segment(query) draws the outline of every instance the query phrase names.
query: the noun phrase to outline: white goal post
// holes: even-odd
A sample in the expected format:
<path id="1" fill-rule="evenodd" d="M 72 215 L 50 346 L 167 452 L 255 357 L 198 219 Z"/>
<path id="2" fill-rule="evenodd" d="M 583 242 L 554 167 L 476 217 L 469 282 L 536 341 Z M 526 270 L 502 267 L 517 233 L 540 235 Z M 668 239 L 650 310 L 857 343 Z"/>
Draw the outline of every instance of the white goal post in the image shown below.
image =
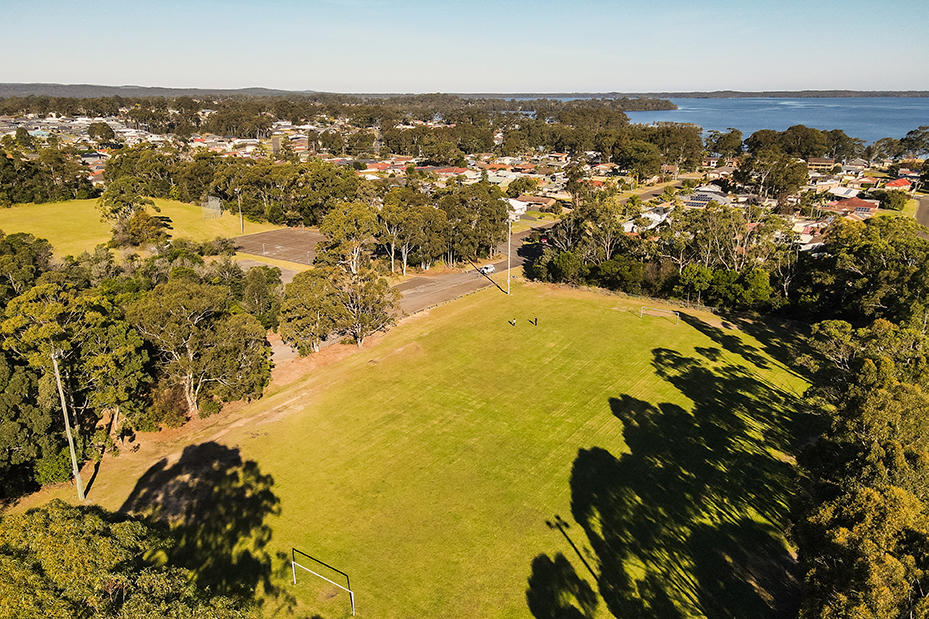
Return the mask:
<path id="1" fill-rule="evenodd" d="M 660 312 L 665 313 L 672 314 L 676 316 L 676 325 L 679 325 L 680 317 L 680 312 L 676 311 L 657 308 L 649 307 L 642 307 L 640 310 L 640 319 L 643 318 L 645 311 L 654 312 Z"/>
<path id="2" fill-rule="evenodd" d="M 299 550 L 292 548 L 292 561 L 293 581 L 296 586 L 297 578 L 296 568 L 298 567 L 316 576 L 349 593 L 350 597 L 352 616 L 355 616 L 355 603 L 354 592 L 351 590 L 349 578 L 347 574 Z M 295 557 L 298 554 L 341 575 L 346 578 L 346 586 L 341 585 L 328 578 L 297 562 Z"/>

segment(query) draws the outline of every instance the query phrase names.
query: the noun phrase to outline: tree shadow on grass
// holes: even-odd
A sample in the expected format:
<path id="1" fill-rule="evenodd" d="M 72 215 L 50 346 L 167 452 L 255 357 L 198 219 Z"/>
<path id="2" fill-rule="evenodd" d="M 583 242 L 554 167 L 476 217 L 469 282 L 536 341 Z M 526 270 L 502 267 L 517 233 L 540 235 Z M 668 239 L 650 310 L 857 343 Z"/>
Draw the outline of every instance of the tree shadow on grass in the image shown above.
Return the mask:
<path id="1" fill-rule="evenodd" d="M 736 333 L 727 333 L 725 329 L 713 326 L 694 316 L 681 312 L 681 320 L 708 337 L 729 352 L 740 356 L 759 368 L 766 369 L 770 367 L 770 361 L 759 353 L 759 349 L 746 343 Z"/>
<path id="2" fill-rule="evenodd" d="M 810 332 L 810 325 L 801 322 L 779 321 L 769 316 L 763 320 L 757 320 L 740 317 L 733 317 L 729 319 L 743 332 L 753 337 L 762 344 L 769 355 L 788 367 L 792 367 L 797 356 L 806 351 L 805 338 Z"/>
<path id="3" fill-rule="evenodd" d="M 654 349 L 652 358 L 656 373 L 694 403 L 691 412 L 674 403 L 652 404 L 627 395 L 609 399 L 610 410 L 624 425 L 624 439 L 630 451 L 617 457 L 601 448 L 580 449 L 571 473 L 572 516 L 585 532 L 596 561 L 596 586 L 609 611 L 616 617 L 668 619 L 696 616 L 713 618 L 777 618 L 793 616 L 798 608 L 798 585 L 794 574 L 795 564 L 783 537 L 796 475 L 788 455 L 794 451 L 798 402 L 794 395 L 777 390 L 740 366 L 707 367 L 705 359 L 686 357 L 667 349 Z M 531 579 L 527 598 L 536 595 Z M 561 582 L 571 582 L 570 575 L 562 575 Z"/>
<path id="4" fill-rule="evenodd" d="M 530 610 L 537 619 L 585 619 L 593 617 L 598 603 L 596 594 L 587 581 L 579 577 L 571 564 L 563 554 L 559 553 L 552 559 L 543 554 L 536 557 L 532 564 L 532 574 L 529 578 L 529 588 L 527 592 L 527 602 Z"/>
<path id="5" fill-rule="evenodd" d="M 280 513 L 280 501 L 273 492 L 273 478 L 261 472 L 256 462 L 242 459 L 239 451 L 213 442 L 186 447 L 178 462 L 170 466 L 166 458 L 152 466 L 138 481 L 133 491 L 121 508 L 123 512 L 141 515 L 169 526 L 172 543 L 165 550 L 168 562 L 190 569 L 198 584 L 218 593 L 251 597 L 258 588 L 266 594 L 279 593 L 272 584 L 272 558 L 266 550 L 273 532 L 264 519 Z"/>

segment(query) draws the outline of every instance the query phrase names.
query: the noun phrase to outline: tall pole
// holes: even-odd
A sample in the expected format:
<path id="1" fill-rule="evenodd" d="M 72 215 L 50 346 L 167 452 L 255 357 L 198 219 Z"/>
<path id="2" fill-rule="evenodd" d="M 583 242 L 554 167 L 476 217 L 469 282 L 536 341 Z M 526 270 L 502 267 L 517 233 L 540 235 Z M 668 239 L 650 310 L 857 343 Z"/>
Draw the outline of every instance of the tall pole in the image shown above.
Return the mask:
<path id="1" fill-rule="evenodd" d="M 64 394 L 55 352 L 53 348 L 51 355 L 64 418 L 66 434 L 69 445 L 74 477 L 76 483 L 79 500 L 84 501 L 85 497 L 82 480 L 78 466 L 73 438 Z"/>
<path id="2" fill-rule="evenodd" d="M 241 189 L 236 187 L 235 191 L 237 195 L 238 201 L 238 207 L 240 219 L 241 235 L 244 235 L 244 220 L 242 215 L 241 194 Z"/>
<path id="3" fill-rule="evenodd" d="M 507 262 L 507 295 L 511 294 L 510 293 L 510 281 L 511 277 L 509 272 L 511 264 L 511 247 L 512 225 L 512 218 L 508 216 L 508 239 Z"/>

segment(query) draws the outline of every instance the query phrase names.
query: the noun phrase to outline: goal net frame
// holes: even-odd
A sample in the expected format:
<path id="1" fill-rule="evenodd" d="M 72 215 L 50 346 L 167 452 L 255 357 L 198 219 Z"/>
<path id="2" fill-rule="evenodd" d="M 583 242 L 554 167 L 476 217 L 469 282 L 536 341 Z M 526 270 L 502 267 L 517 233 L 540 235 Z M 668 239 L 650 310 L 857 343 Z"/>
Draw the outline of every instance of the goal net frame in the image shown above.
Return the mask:
<path id="1" fill-rule="evenodd" d="M 204 220 L 222 218 L 222 203 L 219 197 L 213 196 L 207 196 L 201 203 L 202 216 Z"/>
<path id="2" fill-rule="evenodd" d="M 676 325 L 679 325 L 680 319 L 680 312 L 676 311 L 657 308 L 651 307 L 645 307 L 643 306 L 640 310 L 640 320 L 644 317 L 646 311 L 655 312 L 659 312 L 663 313 L 672 314 L 676 316 Z"/>
<path id="3" fill-rule="evenodd" d="M 349 593 L 351 604 L 351 615 L 355 616 L 355 600 L 354 593 L 350 587 L 349 575 L 295 548 L 292 548 L 292 568 L 294 585 L 297 585 L 297 575 L 296 568 L 298 567 L 312 574 Z M 346 581 L 346 585 L 344 586 L 328 578 L 297 562 L 295 557 L 298 554 L 345 577 Z"/>

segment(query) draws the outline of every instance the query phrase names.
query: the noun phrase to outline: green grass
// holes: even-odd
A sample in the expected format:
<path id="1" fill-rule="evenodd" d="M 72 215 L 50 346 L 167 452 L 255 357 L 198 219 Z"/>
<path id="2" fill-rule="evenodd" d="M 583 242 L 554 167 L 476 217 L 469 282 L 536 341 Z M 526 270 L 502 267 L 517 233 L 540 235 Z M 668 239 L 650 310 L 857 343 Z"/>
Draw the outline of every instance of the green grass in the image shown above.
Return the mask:
<path id="1" fill-rule="evenodd" d="M 200 533 L 190 533 L 201 547 L 247 553 L 239 540 L 261 522 L 270 536 L 254 557 L 289 556 L 293 546 L 349 573 L 361 618 L 452 617 L 528 618 L 527 587 L 535 569 L 533 599 L 550 599 L 564 583 L 563 573 L 550 574 L 545 566 L 562 553 L 576 576 L 596 590 L 596 583 L 563 533 L 547 525 L 558 515 L 570 526 L 565 532 L 614 592 L 608 603 L 615 616 L 778 617 L 768 604 L 791 604 L 788 546 L 781 533 L 792 486 L 791 448 L 797 395 L 805 384 L 769 355 L 787 356 L 785 333 L 747 322 L 742 330 L 709 315 L 638 317 L 641 303 L 614 296 L 516 283 L 509 298 L 491 288 L 409 319 L 369 347 L 268 396 L 233 416 L 223 430 L 200 431 L 194 443 L 219 442 L 240 455 L 246 467 L 211 465 L 232 475 L 230 484 L 210 483 L 217 507 Z M 296 616 L 348 617 L 348 595 L 304 572 L 290 585 L 289 565 L 276 558 L 273 582 L 293 596 Z M 120 507 L 151 460 L 135 463 L 130 456 L 107 460 L 90 498 L 112 509 Z M 169 468 L 171 483 L 185 486 L 196 469 Z M 251 501 L 264 490 L 277 497 L 279 514 L 268 497 L 260 506 Z M 609 617 L 607 600 L 600 600 L 598 616 Z M 201 567 L 207 559 L 191 557 L 190 564 Z M 134 493 L 153 490 L 145 480 Z"/>
<path id="2" fill-rule="evenodd" d="M 48 240 L 53 246 L 56 256 L 77 255 L 84 251 L 92 251 L 96 245 L 108 243 L 111 229 L 108 223 L 102 222 L 94 200 L 74 200 L 55 203 L 18 205 L 8 209 L 0 209 L 0 229 L 5 233 L 27 232 Z M 189 238 L 200 241 L 213 239 L 218 236 L 229 237 L 240 236 L 240 227 L 238 218 L 227 212 L 220 219 L 204 220 L 199 206 L 168 200 L 155 199 L 155 204 L 162 210 L 158 215 L 170 218 L 170 233 L 173 238 Z M 248 234 L 276 229 L 277 226 L 246 221 L 244 231 Z"/>

